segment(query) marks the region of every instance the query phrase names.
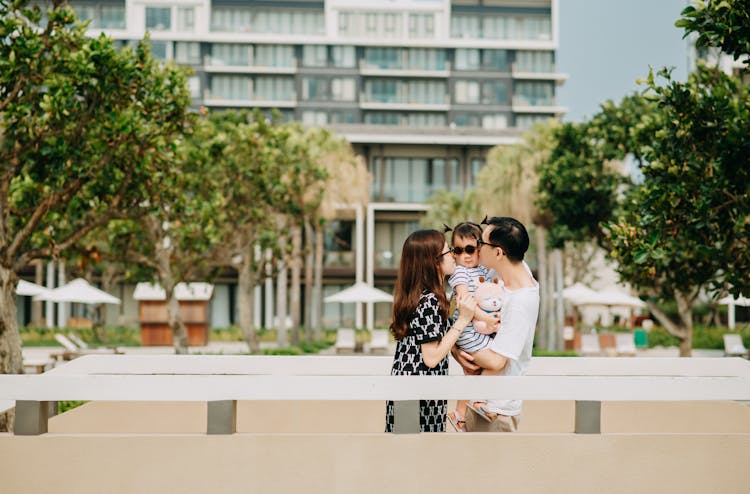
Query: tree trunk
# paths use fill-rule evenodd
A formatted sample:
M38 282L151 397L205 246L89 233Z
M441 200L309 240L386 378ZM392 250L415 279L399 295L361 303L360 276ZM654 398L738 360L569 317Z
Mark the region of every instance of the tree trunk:
M556 335L555 306L553 298L554 294L554 271L551 267L554 265L551 251L547 251L546 255L547 267L548 267L544 284L544 294L546 297L548 302L546 305L545 310L547 322L548 338L547 342L551 350L555 350L558 346L556 340Z
M17 323L16 304L16 291L15 287L18 279L15 272L4 267L0 266L0 374L23 374L22 346ZM14 413L10 412L0 413L0 432L11 431L13 427Z
M166 305L169 325L172 331L175 350L176 354L188 354L188 339L186 327L179 313L179 302L174 295L174 290L176 283L169 277L163 276L162 279L166 295Z
M692 337L693 323L691 302L690 298L683 295L675 291L675 299L678 308L679 324L672 321L654 302L646 301L651 313L656 319L668 332L679 340L679 351L681 357L691 357Z
M305 223L305 276L305 300L306 310L304 311L305 329L305 337L307 342L313 341L312 327L313 303L314 303L312 294L313 290L314 250L312 228L308 220Z
M255 281L254 270L252 264L252 248L248 247L244 249L245 253L242 257L242 263L239 268L238 273L238 297L239 323L245 340L251 353L255 354L260 352L260 348L258 339L254 324L254 299Z
M278 346L282 348L288 346L287 329L287 286L288 282L287 278L286 249L287 241L286 237L282 235L279 239L279 247L282 253L278 275L277 286L277 338Z
M299 331L301 319L301 256L302 230L300 226L294 226L291 230L292 239L291 268L290 309L292 322L291 343L294 346L299 345Z
M538 326L539 330L538 347L548 350L552 350L550 332L550 323L547 312L547 307L551 302L546 295L546 290L542 287L540 295L539 323ZM547 264L546 233L544 228L540 225L535 225L535 236L538 265L537 277L541 285L545 285L546 281L548 268Z
M322 289L324 246L324 234L322 225L315 226L315 262L314 287L312 300L310 306L313 311L313 327L315 339L322 340Z

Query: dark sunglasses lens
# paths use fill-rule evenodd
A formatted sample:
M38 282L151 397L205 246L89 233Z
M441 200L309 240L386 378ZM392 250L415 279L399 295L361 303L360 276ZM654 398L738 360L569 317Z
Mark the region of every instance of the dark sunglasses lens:
M476 253L476 247L472 245L468 245L468 246L461 248L463 247L454 247L453 250L454 254L459 255L463 254L464 250L469 255Z

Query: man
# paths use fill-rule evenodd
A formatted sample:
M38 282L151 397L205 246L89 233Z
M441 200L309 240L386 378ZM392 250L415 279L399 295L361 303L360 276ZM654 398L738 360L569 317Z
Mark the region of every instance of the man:
M531 358L534 334L539 308L539 286L523 259L529 245L529 235L523 224L513 218L503 217L492 217L484 230L478 245L480 263L501 277L506 291L501 314L500 328L487 352L476 352L473 356L454 348L452 354L468 373L477 373L481 368L499 371L500 375L516 376L524 374ZM476 402L469 407L466 419L466 431L512 432L516 431L520 422L521 400L491 399L486 402Z

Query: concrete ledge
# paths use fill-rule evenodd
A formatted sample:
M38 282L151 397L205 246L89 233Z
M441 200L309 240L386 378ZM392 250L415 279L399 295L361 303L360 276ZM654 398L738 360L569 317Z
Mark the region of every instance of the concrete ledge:
M615 494L681 492L718 492L729 494L747 492L747 454L750 449L750 434L612 434L590 435L560 434L430 434L404 435L378 434L242 434L223 436L190 435L76 435L54 434L30 437L0 435L0 475L4 492L19 494L44 492L107 493L117 494L178 492L182 493L237 492L372 493L395 492L452 493L465 491L468 478L473 489L496 491L501 484L504 490L523 492L606 492Z

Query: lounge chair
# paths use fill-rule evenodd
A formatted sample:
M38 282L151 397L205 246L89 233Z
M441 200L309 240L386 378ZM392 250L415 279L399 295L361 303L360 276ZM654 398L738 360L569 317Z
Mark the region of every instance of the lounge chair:
M64 360L72 360L72 359L82 355L93 354L104 354L123 353L111 348L87 348L82 348L76 344L67 337L60 333L56 333L55 338L58 343L64 347L65 351L61 353L55 354L56 357L60 357Z
M370 334L371 334L371 339L369 349L370 353L380 352L378 353L388 352L389 344L389 332L386 330L372 330Z
M336 352L339 353L343 351L348 352L354 352L355 348L355 333L353 329L338 329L337 336L335 344Z
M618 356L636 356L636 348L635 344L634 335L628 332L628 333L615 333L616 348L616 352Z
M583 333L581 336L581 347L580 354L584 356L600 356L602 352L599 339L599 335L596 333Z
M727 333L723 335L724 345L724 356L738 356L748 358L748 350L744 345L740 334L736 333Z

